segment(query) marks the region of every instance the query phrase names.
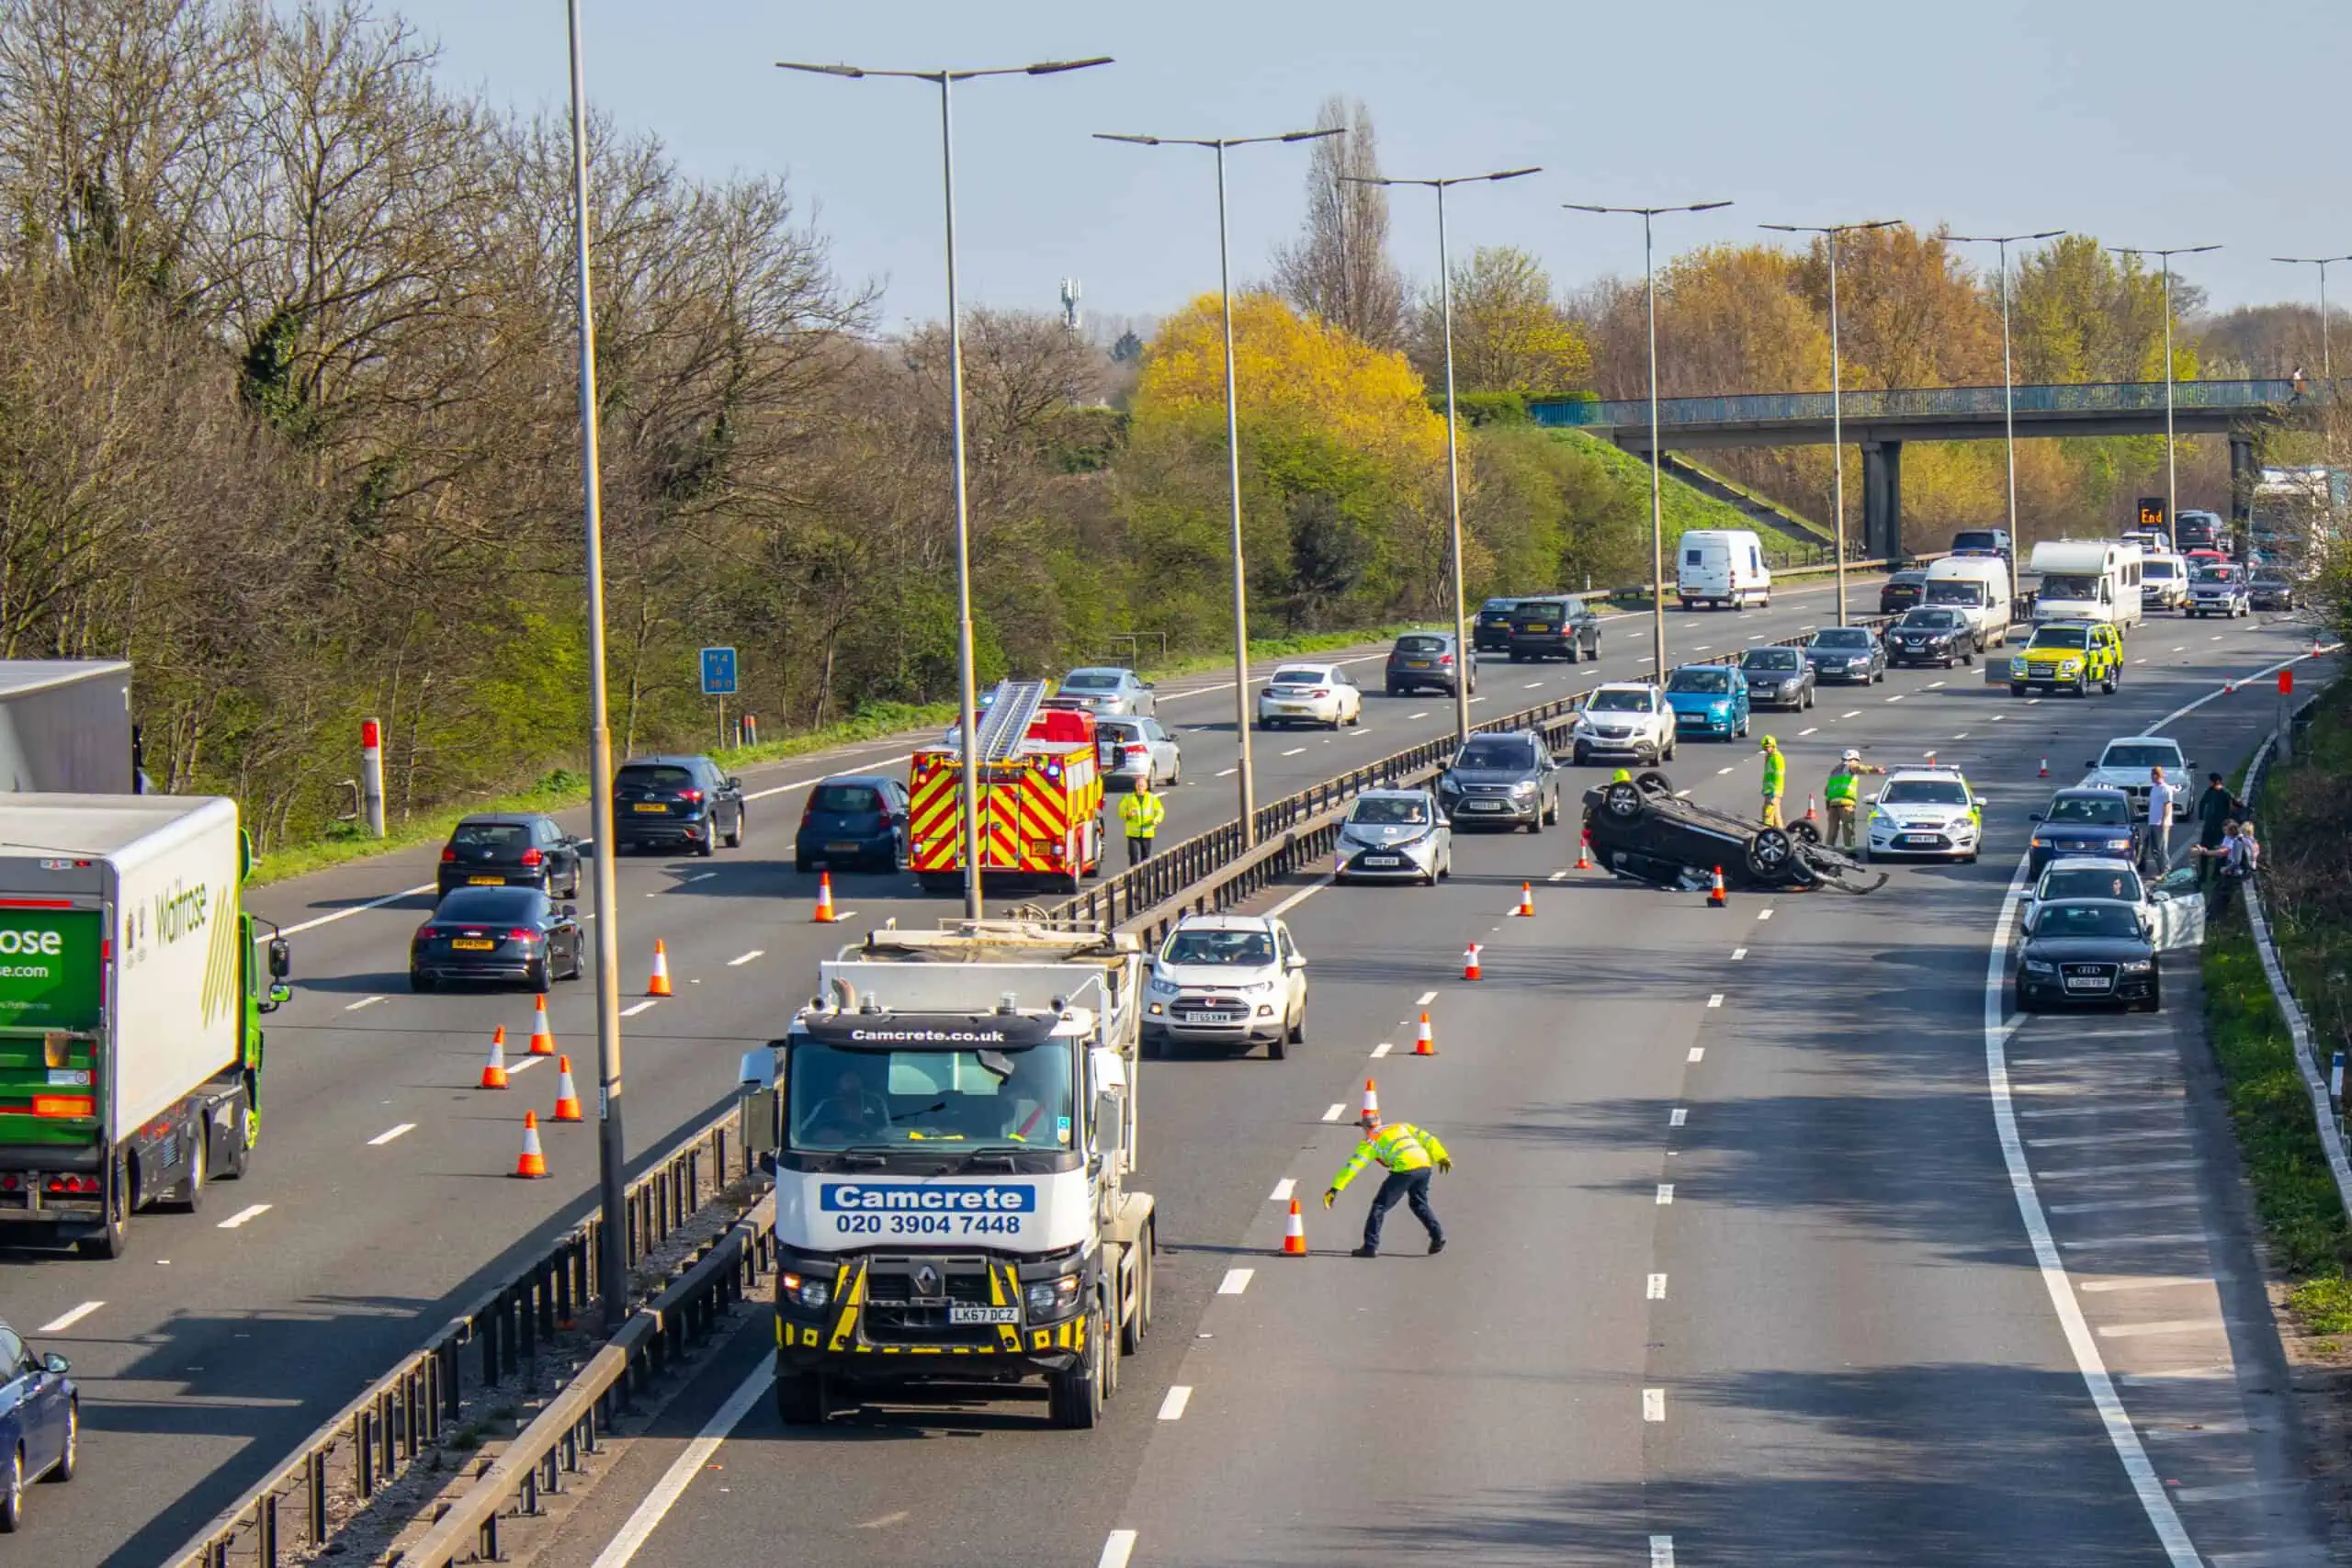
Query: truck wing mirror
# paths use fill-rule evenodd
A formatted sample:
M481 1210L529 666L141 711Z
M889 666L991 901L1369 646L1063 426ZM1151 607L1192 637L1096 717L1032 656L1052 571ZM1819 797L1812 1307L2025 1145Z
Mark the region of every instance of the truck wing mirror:
M1120 1147L1124 1132L1121 1096L1105 1093L1097 1096L1094 1106L1095 1151L1099 1156L1108 1158L1115 1156Z
M751 1089L741 1096L741 1135L745 1153L755 1156L775 1154L781 1145L780 1112L781 1096L774 1088Z
M267 952L267 967L274 979L284 980L290 973L290 946L283 936L275 936L269 941Z

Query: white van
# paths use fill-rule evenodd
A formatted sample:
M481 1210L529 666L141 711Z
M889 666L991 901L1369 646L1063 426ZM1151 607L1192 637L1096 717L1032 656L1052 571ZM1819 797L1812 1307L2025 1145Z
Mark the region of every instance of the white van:
M2186 605L2190 580L2188 564L2183 557L2170 553L2143 554L2142 561L2142 602L2144 612L2179 610Z
M1976 631L1978 649L2006 644L2012 617L2009 564L2003 557L1950 556L1936 559L1928 566L1920 604L1929 606L1948 606L1960 611Z
M2143 619L2141 551L2137 545L2110 540L2043 540L2034 547L2030 569L2040 577L2033 615L2036 624L2064 620L2105 622L2125 631Z
M1692 530L1682 533L1677 546L1679 595L1681 608L1689 611L1701 602L1742 611L1750 603L1769 608L1771 580L1758 534L1745 530Z

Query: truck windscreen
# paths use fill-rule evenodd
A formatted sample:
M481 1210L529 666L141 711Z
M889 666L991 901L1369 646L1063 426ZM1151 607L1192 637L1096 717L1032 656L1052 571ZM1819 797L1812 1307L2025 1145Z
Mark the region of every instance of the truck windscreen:
M845 1049L812 1043L796 1043L790 1051L787 1087L789 1146L796 1151L824 1154L876 1145L946 1153L987 1146L1069 1148L1073 1141L1076 1112L1072 1090L1072 1059L1069 1042L1057 1040L1037 1046L977 1051L933 1050L893 1052Z

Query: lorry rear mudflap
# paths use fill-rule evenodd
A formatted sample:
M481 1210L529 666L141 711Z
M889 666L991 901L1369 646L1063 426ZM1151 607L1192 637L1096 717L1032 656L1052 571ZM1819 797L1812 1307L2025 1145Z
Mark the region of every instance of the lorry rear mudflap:
M777 1298L776 1334L779 1365L803 1370L820 1367L874 1381L1009 1381L1069 1368L1084 1356L1100 1249L1082 1258L1012 1260L982 1255L854 1255L780 1260L785 1275ZM1038 1312L1031 1298L1043 1292L1052 1304Z

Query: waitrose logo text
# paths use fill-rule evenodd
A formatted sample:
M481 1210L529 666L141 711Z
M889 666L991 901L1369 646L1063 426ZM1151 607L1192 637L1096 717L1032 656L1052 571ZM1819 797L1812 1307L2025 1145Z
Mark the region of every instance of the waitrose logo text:
M54 930L0 929L0 956L57 956L63 951L62 933Z

